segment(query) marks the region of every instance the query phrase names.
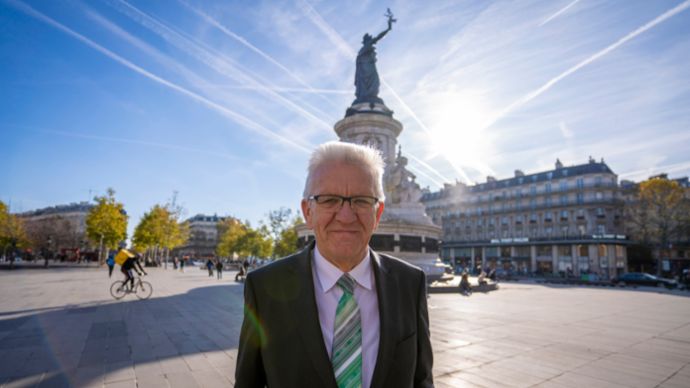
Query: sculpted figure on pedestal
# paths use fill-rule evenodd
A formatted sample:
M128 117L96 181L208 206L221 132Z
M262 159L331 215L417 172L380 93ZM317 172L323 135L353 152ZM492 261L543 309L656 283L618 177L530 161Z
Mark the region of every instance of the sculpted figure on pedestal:
M374 38L368 33L364 35L361 48L358 53L356 61L355 86L356 86L356 99L353 104L369 102L370 103L382 103L382 101L378 96L380 84L379 78L376 67L376 53L374 45L390 31L392 27L392 23L396 22L389 8L386 14L388 18L388 28L380 33Z
M386 181L386 191L389 196L391 204L399 204L403 203L418 204L422 196L422 191L417 183L415 182L416 176L406 169L407 162L407 158L402 157L400 147L399 149L395 164L389 171Z

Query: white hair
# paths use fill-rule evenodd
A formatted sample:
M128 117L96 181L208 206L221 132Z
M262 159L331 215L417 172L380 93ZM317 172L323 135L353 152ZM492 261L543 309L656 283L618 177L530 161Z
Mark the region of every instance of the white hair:
M381 153L377 149L367 146L344 142L332 141L319 145L312 154L309 161L308 172L303 195L306 200L311 194L313 177L318 168L324 165L332 163L344 163L354 165L362 168L366 171L370 172L375 181L374 194L381 202L385 201L385 196L382 182L385 165Z

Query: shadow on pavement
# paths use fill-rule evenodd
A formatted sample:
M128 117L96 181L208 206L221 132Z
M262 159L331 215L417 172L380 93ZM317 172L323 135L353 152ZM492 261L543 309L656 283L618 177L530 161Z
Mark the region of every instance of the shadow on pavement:
M154 386L157 379L183 372L206 371L222 375L228 384L234 381L234 359L243 313L242 284L222 284L194 289L184 294L162 297L154 297L148 300L136 300L134 295L127 295L124 299L91 305L72 306L56 309L41 309L4 312L0 315L0 386L76 387L105 384L118 381L149 379ZM7 317L11 314L22 314L21 316ZM183 386L185 376L181 374Z

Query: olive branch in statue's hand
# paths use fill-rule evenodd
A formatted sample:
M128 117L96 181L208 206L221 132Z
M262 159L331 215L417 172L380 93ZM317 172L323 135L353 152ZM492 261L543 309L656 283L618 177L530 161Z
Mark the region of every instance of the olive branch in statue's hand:
M389 7L387 10L386 14L384 14L388 19L388 27L391 28L393 23L397 21L397 19L394 19L393 16L394 16Z

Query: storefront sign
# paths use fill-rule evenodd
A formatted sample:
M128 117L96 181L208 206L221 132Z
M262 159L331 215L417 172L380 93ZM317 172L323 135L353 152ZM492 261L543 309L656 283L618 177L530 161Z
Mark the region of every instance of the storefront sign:
M524 237L526 238L508 238L496 239L492 239L489 241L493 244L506 243L525 243L529 242L529 238Z

